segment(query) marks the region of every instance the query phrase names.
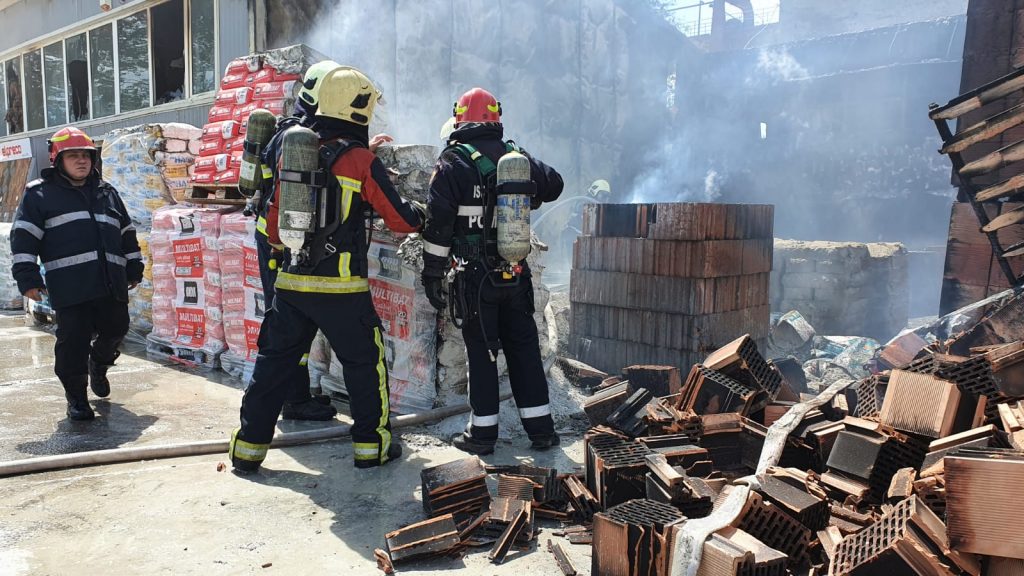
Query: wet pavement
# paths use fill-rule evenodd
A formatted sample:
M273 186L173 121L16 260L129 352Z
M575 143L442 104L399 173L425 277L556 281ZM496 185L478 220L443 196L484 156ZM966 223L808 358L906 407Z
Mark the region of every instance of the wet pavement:
M351 446L344 440L271 451L260 475L234 476L223 455L156 460L0 478L0 576L51 574L321 574L345 572L355 575L380 574L373 559L373 548L383 547L384 533L424 518L420 498L420 469L467 456L436 438L430 431L453 428L443 423L435 427L398 431L406 447L403 459L382 468L360 471L352 468ZM109 399L90 398L98 417L90 422L67 421L62 387L53 375L52 329L33 327L21 314L0 316L0 461L91 450L227 438L237 423L242 384L219 372L197 372L147 358L142 344L128 344L110 375L112 392ZM545 545L555 524L549 523L529 551L512 551L502 565L490 564L484 547L462 558L422 561L396 566L400 574L561 574ZM500 441L496 453L483 459L490 464L529 462L568 471L580 466L582 441L567 442L560 449L539 453L527 450L525 437ZM589 566L589 547L563 544L581 573ZM324 423L279 422L280 431L323 428ZM505 402L503 412L515 409Z

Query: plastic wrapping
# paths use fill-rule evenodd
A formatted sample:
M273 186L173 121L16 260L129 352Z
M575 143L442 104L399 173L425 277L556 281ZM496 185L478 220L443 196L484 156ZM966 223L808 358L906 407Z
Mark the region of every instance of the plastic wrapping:
M13 258L10 245L10 239L12 228L12 223L0 223L0 265L6 272L0 279L0 309L23 309L23 297L18 289L17 284L10 273L11 268L13 264Z
M376 239L371 244L368 252L370 289L375 307L381 319L384 330L385 356L389 372L391 409L399 413L411 413L432 408L436 397L435 374L437 360L436 347L436 314L419 285L419 273L398 255L398 244ZM340 364L333 355L329 373L333 378L323 380L321 385L329 389L341 383L339 392L345 392Z
M214 367L216 358L225 348L225 339L222 309L222 284L217 241L220 229L221 213L215 209L165 208L155 212L153 218L154 225L149 242L153 257L153 304L152 308L153 330L148 339L151 343L173 348L173 355L184 355L205 367Z
M252 217L246 217L240 211L222 216L217 250L221 269L224 336L227 349L222 358L222 367L231 374L245 382L249 381L258 352L257 342L266 307L259 272L257 250L254 237L255 223Z

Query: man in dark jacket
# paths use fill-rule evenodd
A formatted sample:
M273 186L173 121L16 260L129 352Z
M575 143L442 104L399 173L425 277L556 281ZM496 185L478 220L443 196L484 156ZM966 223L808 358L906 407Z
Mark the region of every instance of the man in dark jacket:
M448 305L442 285L445 275L456 266L450 293L456 317L461 318L469 368L469 399L472 416L467 430L452 439L455 447L476 454L492 453L498 436L498 377L495 359L499 347L507 359L510 382L522 424L536 450L559 444L550 411L547 383L540 354L537 328L533 319L534 307L533 287L528 265L506 262L499 256L495 221L496 165L505 153L517 149L514 143L503 141L500 104L489 92L477 87L462 95L454 107L455 129L449 136L450 142L438 161L430 185L427 220L423 232L425 265L422 278L428 300L440 311ZM529 206L534 209L559 197L564 183L558 172L536 159L530 158L530 177L537 190Z
M129 327L128 292L142 280L144 265L130 217L116 190L100 178L97 170L97 150L90 138L75 127L59 129L48 142L52 167L42 170L42 178L27 184L12 230L13 275L25 297L38 301L47 294L57 317L54 371L64 387L68 404L67 415L72 420L88 420L95 417L87 399L87 386L99 397L108 397L110 390L106 372L120 354L118 348ZM46 275L45 283L36 259L41 260Z

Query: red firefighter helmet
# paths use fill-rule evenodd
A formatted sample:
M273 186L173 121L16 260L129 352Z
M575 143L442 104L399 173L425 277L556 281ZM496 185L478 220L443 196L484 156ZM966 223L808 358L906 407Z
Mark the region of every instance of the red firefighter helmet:
M500 117L502 113L501 105L491 93L479 87L475 87L464 93L454 105L453 110L456 126L465 123L501 123Z
M59 130L47 141L50 161L52 165L56 165L58 157L63 151L78 149L90 151L94 164L95 162L97 149L92 139L78 128L72 127L67 127Z

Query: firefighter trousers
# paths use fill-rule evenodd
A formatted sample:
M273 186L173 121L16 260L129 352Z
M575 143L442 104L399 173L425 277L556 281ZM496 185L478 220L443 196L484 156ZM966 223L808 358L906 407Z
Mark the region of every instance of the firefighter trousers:
M56 315L57 322L54 371L56 375L67 388L69 382L77 382L76 387L84 380L74 380L88 375L88 361L90 357L99 365L112 365L119 355L118 349L129 328L129 315L127 303L118 301L110 296L59 309Z
M540 353L537 327L533 317L534 301L532 281L528 277L520 278L517 285L495 284L478 273L468 275L461 284L468 310L462 329L469 367L469 400L471 408L470 435L475 439L487 442L496 441L498 436L499 388L497 363L491 360L491 346L498 344L506 359L511 388L523 427L531 439L545 438L555 434L550 409L548 387Z
M291 391L290 377L303 354L308 351L318 328L324 333L341 363L353 420L351 431L355 460L386 462L391 440L389 413L389 388L382 329L369 292L342 294L307 293L281 290L277 294L271 310L265 318L260 331L260 348L251 383L244 395L241 408L241 428L236 437L257 456L252 460L261 460L273 436L276 423L284 403Z
M272 248L266 235L258 231L255 233L260 277L264 295L264 300L268 313L272 307L275 296L275 283L278 270L270 268L269 263L271 259ZM308 350L303 356L289 380L292 384L291 394L285 400L289 403L299 403L310 400L310 381L308 369Z

